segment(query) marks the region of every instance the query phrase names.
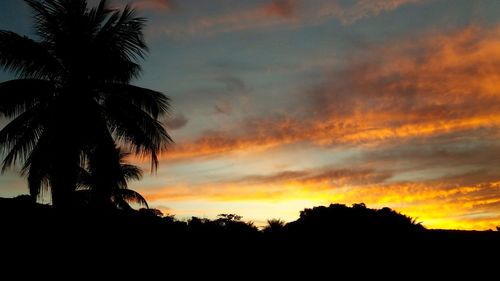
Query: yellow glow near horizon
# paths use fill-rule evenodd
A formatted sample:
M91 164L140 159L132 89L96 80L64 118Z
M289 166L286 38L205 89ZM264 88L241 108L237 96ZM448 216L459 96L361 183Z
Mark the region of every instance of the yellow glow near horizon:
M184 202L196 201L201 206L210 206L204 214L210 217L215 217L218 213L229 212L236 213L248 220L264 222L268 219L278 217L287 221L297 220L301 209L333 203L339 203L349 205L363 202L369 207L375 208L390 207L397 211L414 218L428 228L459 229L494 229L500 222L500 198L485 198L484 192L500 192L500 183L496 182L483 185L450 187L436 185L431 187L424 184L402 184L354 187L332 187L323 182L299 185L296 181L277 186L273 184L253 185L234 187L230 185L206 186L194 189L185 187L169 187L154 193L146 194L146 198L150 201L152 206L159 205L169 205L182 206ZM196 214L182 208L173 208L164 211L181 216L192 215L203 215L203 212ZM480 211L482 216L473 216Z

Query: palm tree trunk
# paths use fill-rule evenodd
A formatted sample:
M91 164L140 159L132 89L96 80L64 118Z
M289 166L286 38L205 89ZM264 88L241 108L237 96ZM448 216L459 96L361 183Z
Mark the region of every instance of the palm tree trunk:
M52 176L51 183L51 187L52 203L53 207L59 210L66 210L74 208L74 193L76 189L76 175L74 170L70 167L62 165L56 165L58 166L55 170Z
M107 210L114 209L114 205L112 200L113 192L113 188L116 184L116 177L120 175L120 164L119 153L110 134L103 134L95 148L92 155L89 158L89 163L92 168L92 173L94 177L96 186L93 187L94 201L96 207L102 210Z
M105 211L113 209L114 207L112 200L112 192L110 188L108 187L111 185L99 185L101 186L96 186L95 190L93 191L94 195L94 203L96 208L102 211Z
M53 142L51 149L51 155L53 155L51 162L50 182L52 194L52 203L54 208L65 210L71 209L75 207L75 194L80 163L80 153L78 147L74 142L74 138L67 138L66 134L65 138L61 138Z

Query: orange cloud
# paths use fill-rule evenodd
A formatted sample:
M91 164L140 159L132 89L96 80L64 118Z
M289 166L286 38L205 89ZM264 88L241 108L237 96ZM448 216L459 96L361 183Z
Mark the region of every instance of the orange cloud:
M279 25L293 20L292 16L295 9L294 1L277 1L257 7L233 11L215 16L199 18L189 23L176 26L171 26L165 31L171 35L182 34L202 33L207 34L223 32L228 32L267 27L274 25Z
M305 93L295 114L288 116L276 116L264 118L251 118L226 131L208 131L195 140L180 143L166 155L167 159L187 158L233 152L247 153L258 150L263 150L290 143L307 142L320 146L361 144L369 145L416 140L424 140L439 137L455 141L471 134L483 138L498 138L500 125L500 57L500 28L487 30L476 27L471 27L446 35L433 33L416 40L400 40L373 47L369 52L354 55L350 66L327 77L323 83L312 88Z
M261 8L265 14L269 16L284 17L286 18L294 15L296 11L296 1L294 0L273 0L272 2L266 5L265 5Z
M158 193L150 193L147 195L149 200L167 199L178 200L195 199L198 192L201 198L209 198L221 200L234 200L235 198L260 200L266 198L278 198L287 197L293 194L302 193L304 188L313 190L315 192L348 185L353 186L361 186L369 184L376 184L381 183L390 178L392 174L386 171L376 171L372 169L339 169L331 167L296 171L286 171L268 175L250 175L239 178L226 180L199 186L194 189L188 186L180 186L173 188L167 188L163 189Z

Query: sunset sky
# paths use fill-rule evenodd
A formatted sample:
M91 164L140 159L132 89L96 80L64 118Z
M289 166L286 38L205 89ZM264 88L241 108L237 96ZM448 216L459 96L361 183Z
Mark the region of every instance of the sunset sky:
M194 216L212 218L221 213L236 213L260 225L270 218L295 220L303 208L334 203L350 204L364 202L370 208L390 207L415 218L429 228L491 229L500 224L500 0L280 0L138 0L133 1L111 1L118 8L129 2L149 21L145 33L151 51L143 65L144 73L134 84L164 92L172 98L174 110L165 124L176 143L163 157L156 175L147 174L142 181L131 183L131 188L143 194L151 206L182 219ZM32 36L30 10L21 0L3 0L0 5L0 28ZM25 181L13 169L0 177L0 196L9 197L29 193ZM11 74L0 71L0 81L11 79ZM149 162L136 160L148 172Z

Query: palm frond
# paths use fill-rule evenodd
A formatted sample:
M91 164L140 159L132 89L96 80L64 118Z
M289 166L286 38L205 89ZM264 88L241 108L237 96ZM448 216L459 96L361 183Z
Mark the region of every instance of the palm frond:
M112 96L113 99L122 99L124 102L128 102L142 109L156 119L169 113L171 107L170 100L167 96L160 92L128 84L108 83L101 88L105 95Z
M63 0L48 0L44 1L36 0L24 0L32 9L34 13L33 17L35 22L35 29L37 33L44 41L53 43L57 41L57 37L61 35L65 30L73 28L73 24L82 24L86 23L88 18L87 1L85 0L73 0L69 1Z
M25 111L42 102L47 102L54 94L55 90L55 86L53 83L46 80L30 79L16 79L0 83L0 114L8 118L15 116Z
M15 164L18 158L25 159L27 158L37 143L43 130L43 125L41 116L44 110L44 106L36 106L21 114L5 126L0 132L0 146L6 154L2 164L2 172L6 170L9 167Z
M43 39L48 42L53 42L54 33L59 29L60 23L61 18L56 16L58 11L62 10L62 8L57 1L48 1L28 0L24 0L30 7L33 11L33 15L34 25L37 35Z
M134 8L133 10L128 4L121 13L119 18L112 28L113 35L112 37L116 45L121 46L121 54L131 60L143 59L148 49L145 43L142 30L146 21L146 18L137 17Z
M121 167L123 175L126 181L133 180L140 180L142 177L142 170L138 167L134 165L128 164L121 164Z
M97 29L93 31L97 33L98 33L103 23L106 19L114 10L109 8L108 5L108 1L106 0L101 0L98 5L98 6L91 9L88 14L90 20L94 25Z
M77 190L84 190L91 189L94 184L95 183L91 173L82 167L79 167L79 169L77 181Z
M37 79L41 78L48 79L53 79L59 76L62 72L62 68L58 61L48 52L48 50L44 44L36 42L31 39L19 35L13 32L0 30L0 66L9 71L13 72L17 75L24 78L33 78Z
M137 77L142 69L138 63L144 56L147 51L142 32L142 28L144 24L145 20L135 16L135 12L127 6L122 12L117 10L110 12L105 23L101 25L93 40L92 48L95 50L92 55L92 59L101 66L92 70L95 77L100 80L127 83L132 79Z
M143 196L137 192L133 190L129 189L118 189L114 191L114 195L115 199L127 201L126 202L136 203L140 205L144 206L149 209L147 202Z
M28 182L28 186L30 194L35 199L43 196L44 192L48 191L49 185L49 183L48 172L45 171L38 166L32 165L27 177Z
M126 143L130 143L133 150L136 155L147 156L148 154L151 158L152 170L156 170L158 163L158 154L166 150L173 141L166 131L162 124L138 107L124 102L120 99L108 99L104 105L105 109L108 114L108 124L118 140Z
M38 142L31 152L29 156L26 160L21 171L21 174L27 176L28 184L30 195L34 198L41 196L43 196L43 192L48 190L50 179L49 181L50 167L51 165L46 161L50 156L46 146L47 144L46 134L42 133Z

